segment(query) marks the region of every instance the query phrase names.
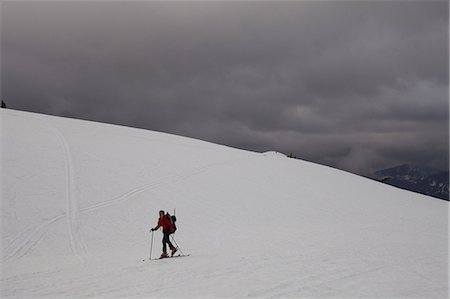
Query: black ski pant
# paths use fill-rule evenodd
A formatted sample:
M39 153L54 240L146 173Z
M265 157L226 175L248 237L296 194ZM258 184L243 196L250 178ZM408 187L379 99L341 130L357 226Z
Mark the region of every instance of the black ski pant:
M166 245L167 244L168 244L170 249L172 250L174 247L172 243L171 244L170 239L169 237L171 233L169 231L163 230L163 240L162 238L163 247L162 249L165 254L167 252Z

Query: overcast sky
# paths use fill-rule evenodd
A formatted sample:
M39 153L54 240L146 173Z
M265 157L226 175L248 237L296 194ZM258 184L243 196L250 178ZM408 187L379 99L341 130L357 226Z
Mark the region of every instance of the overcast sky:
M308 160L361 174L405 163L417 164L448 170L449 157L449 37L448 1L309 1L305 2L10 2L1 3L1 97L10 108L137 127L183 135L254 151L276 150Z

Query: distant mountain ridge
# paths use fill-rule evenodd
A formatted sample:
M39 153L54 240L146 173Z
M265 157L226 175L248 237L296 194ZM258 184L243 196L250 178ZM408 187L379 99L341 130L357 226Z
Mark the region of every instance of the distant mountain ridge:
M435 197L446 200L449 200L449 171L444 171L435 169L428 167L417 166L415 165L404 164L399 166L394 167L377 171L374 173L373 178L393 186Z

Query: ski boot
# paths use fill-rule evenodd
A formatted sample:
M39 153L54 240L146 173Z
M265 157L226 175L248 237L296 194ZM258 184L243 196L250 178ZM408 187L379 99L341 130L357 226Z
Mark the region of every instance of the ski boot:
M170 250L173 251L171 253L172 258L177 251L178 251L176 247L174 247Z
M160 257L160 259L167 258L168 256L166 252L163 252Z

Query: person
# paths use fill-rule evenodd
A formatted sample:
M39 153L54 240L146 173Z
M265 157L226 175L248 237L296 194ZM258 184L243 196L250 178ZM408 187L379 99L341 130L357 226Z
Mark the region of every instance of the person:
M163 210L159 211L159 218L158 223L156 227L151 229L152 232L160 228L161 226L163 229L163 240L162 238L163 248L162 247L163 252L160 258L164 258L168 257L167 252L167 246L165 245L168 245L171 251L171 256L172 256L177 252L177 248L171 243L169 238L170 234L174 233L175 229L174 225L169 214L164 214L166 213Z

